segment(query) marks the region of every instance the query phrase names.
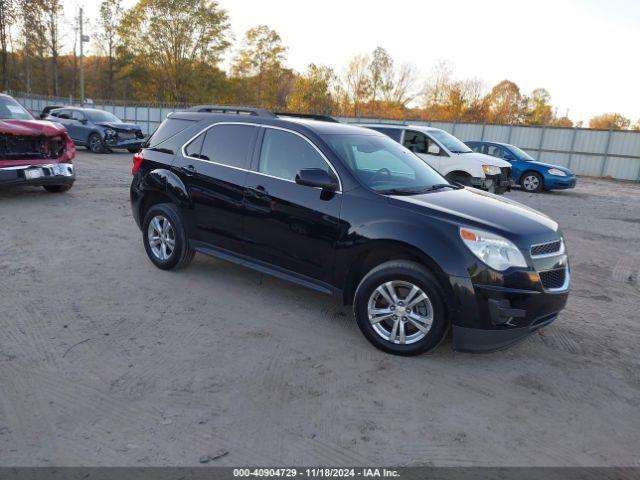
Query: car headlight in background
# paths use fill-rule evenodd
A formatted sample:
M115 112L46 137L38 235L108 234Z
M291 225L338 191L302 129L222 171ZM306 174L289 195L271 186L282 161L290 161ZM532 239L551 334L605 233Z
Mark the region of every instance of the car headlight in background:
M483 170L486 175L500 175L501 171L500 167L491 165L482 165Z
M502 271L510 267L526 267L527 263L521 251L510 241L500 236L489 232L473 229L460 227L460 235L465 245L484 263L495 270Z
M106 129L105 132L105 136L107 137L111 137L116 135L116 132L114 130L110 129Z
M548 170L548 172L549 174L557 176L566 176L566 173L560 170L555 168L552 168Z

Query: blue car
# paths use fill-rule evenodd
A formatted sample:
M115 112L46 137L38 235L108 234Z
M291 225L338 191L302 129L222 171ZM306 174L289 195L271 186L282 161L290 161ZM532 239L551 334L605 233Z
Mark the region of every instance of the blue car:
M126 149L131 152L137 152L144 142L144 136L139 125L124 123L112 113L97 109L73 107L52 108L48 113L42 112L41 118L59 123L65 127L75 144L85 146L94 153L102 153L117 149Z
M512 166L511 174L514 182L520 185L523 190L530 192L542 192L543 190L564 189L574 188L576 184L576 176L572 171L564 167L539 162L518 147L504 143L481 141L464 142L474 151L500 158L509 162Z

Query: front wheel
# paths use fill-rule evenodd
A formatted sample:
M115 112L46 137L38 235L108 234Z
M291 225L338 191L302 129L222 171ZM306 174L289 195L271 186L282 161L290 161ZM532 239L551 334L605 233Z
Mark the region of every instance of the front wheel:
M180 215L176 207L169 203L153 205L145 215L142 232L145 249L150 260L159 268L164 270L177 269L184 267L190 263L195 253L189 245L186 231Z
M92 133L89 137L88 142L88 146L89 150L93 153L103 153L105 150L105 146L102 139L100 135L96 133Z
M520 182L522 189L528 192L537 193L541 192L543 189L543 180L539 173L533 172L526 172L522 177Z
M431 273L418 263L403 260L386 262L376 267L365 276L357 288L354 300L354 313L359 327L365 336L376 348L392 354L407 356L418 355L436 347L444 337L448 326L441 288Z

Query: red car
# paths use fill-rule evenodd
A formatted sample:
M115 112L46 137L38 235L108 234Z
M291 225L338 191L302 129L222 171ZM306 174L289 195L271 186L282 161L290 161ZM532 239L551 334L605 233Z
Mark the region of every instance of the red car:
M47 121L36 120L29 112L10 96L0 94L0 186L11 185L31 185L44 187L47 191L55 193L69 191L75 180L75 172L73 164L76 154L75 147L65 128L60 124Z

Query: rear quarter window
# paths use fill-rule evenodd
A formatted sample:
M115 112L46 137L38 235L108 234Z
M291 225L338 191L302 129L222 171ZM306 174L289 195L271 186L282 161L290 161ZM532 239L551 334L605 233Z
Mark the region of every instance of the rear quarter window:
M174 145L168 141L173 138L181 132L192 126L197 122L193 120L189 120L172 118L167 118L156 130L150 137L145 146L147 148L155 148L161 145L165 148L174 152L181 146L179 145Z

